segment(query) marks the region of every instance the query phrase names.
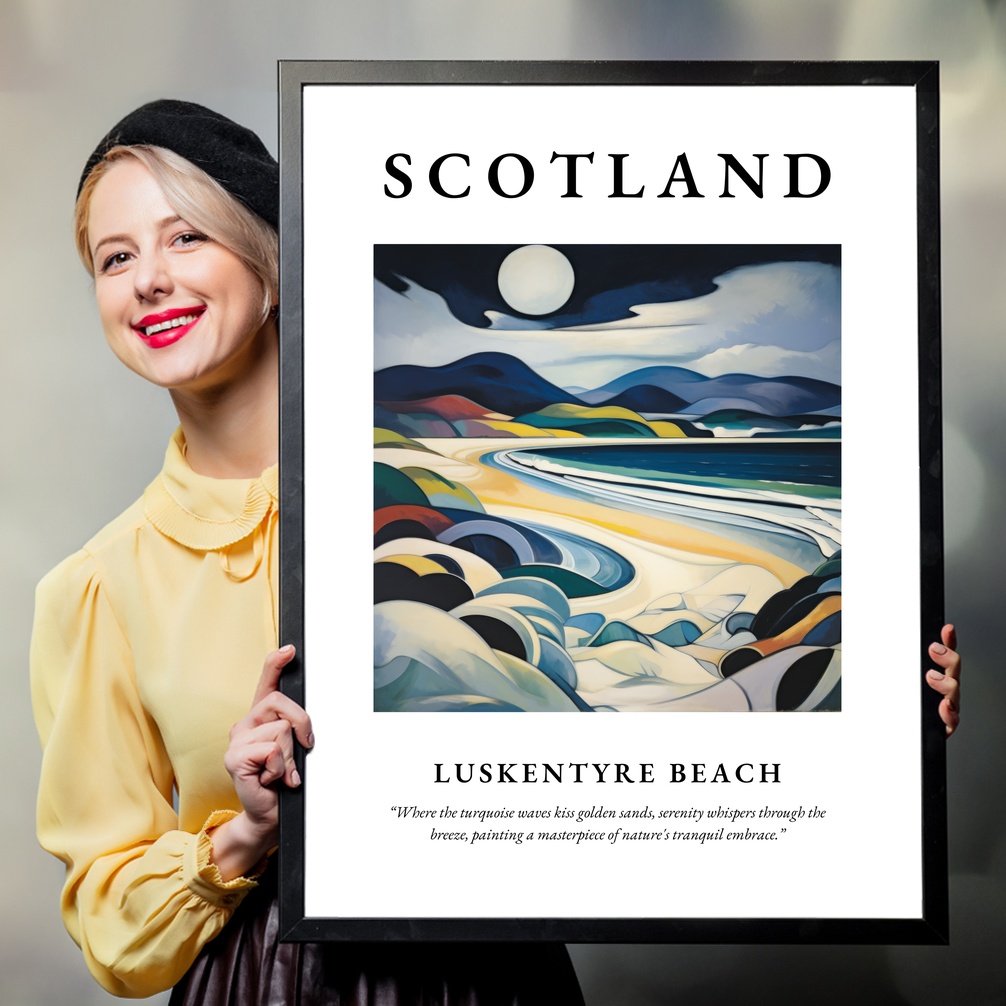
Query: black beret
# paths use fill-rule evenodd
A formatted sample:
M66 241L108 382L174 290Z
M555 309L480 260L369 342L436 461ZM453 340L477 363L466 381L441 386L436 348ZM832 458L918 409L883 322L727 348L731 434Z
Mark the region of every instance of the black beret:
M89 173L113 146L147 145L167 148L198 166L246 206L274 227L278 227L279 211L279 166L255 133L228 118L198 104L174 99L161 99L144 105L127 115L109 131L89 158L80 179L78 196Z

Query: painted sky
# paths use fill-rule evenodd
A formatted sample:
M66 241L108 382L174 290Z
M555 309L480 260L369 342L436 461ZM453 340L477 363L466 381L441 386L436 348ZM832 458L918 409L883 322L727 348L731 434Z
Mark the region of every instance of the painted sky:
M840 384L840 249L836 246L674 246L556 245L574 267L575 283L568 302L548 316L521 315L504 302L496 282L501 262L516 246L411 245L375 247L375 369L405 363L436 367L483 350L516 355L550 381L564 387L594 388L637 368L662 364L686 367L709 377L738 372L764 377L805 376Z

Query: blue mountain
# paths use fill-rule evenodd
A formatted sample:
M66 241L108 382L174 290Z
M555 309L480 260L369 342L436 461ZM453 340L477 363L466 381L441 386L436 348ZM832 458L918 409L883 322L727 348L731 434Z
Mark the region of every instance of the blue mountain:
M753 411L778 416L821 411L841 404L841 387L825 381L795 376L764 378L743 374L729 374L711 379L681 367L659 366L639 369L622 376L597 389L584 393L580 397L583 402L593 405L620 403L637 388L660 389L681 399L684 404L678 411L693 412L687 406L703 402L699 411L712 411L719 408L749 408Z
M609 382L600 388L584 393L579 397L587 404L599 404L636 386L650 386L674 393L674 387L709 380L701 375L684 368L669 366L653 366L639 369L626 374ZM698 396L685 393L681 396L687 403L696 400Z
M401 402L442 395L461 395L492 411L514 416L537 411L549 405L562 403L585 404L579 398L545 380L519 359L508 354L483 351L439 367L423 367L415 365L397 365L374 372L375 400Z
M605 406L620 406L639 413L674 414L681 412L688 404L684 399L662 388L645 385L636 385L604 401Z

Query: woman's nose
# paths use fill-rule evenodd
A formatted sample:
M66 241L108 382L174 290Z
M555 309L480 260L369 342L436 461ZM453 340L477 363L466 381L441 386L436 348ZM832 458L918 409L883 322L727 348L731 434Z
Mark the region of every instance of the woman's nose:
M143 301L153 301L170 294L173 290L173 283L167 261L164 255L158 250L149 252L145 255L141 254L134 271L134 287L137 299Z

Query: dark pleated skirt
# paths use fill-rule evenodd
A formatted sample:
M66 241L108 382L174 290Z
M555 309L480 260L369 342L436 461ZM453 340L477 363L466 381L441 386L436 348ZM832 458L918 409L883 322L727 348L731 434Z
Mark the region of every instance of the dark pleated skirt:
M583 998L568 953L562 944L488 943L278 943L278 913L273 869L269 871L259 888L250 893L221 934L203 948L189 972L171 993L170 1006L583 1006Z

